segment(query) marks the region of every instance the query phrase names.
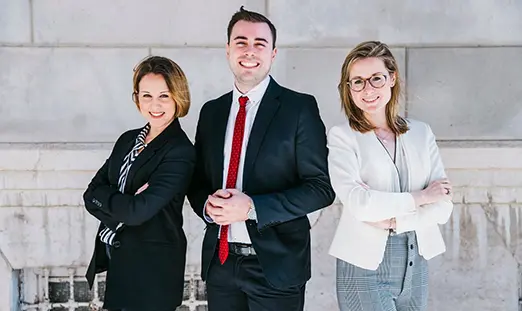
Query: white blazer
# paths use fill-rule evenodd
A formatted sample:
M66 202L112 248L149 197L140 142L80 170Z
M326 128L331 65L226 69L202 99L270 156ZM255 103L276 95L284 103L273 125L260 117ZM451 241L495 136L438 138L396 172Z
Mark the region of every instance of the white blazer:
M363 133L353 130L348 122L334 127L328 132L329 168L332 185L343 207L341 217L328 254L357 266L370 270L376 270L382 261L389 233L385 230L373 227L364 221L374 222L396 217L396 232L416 231L419 253L427 260L445 252L446 248L438 224L443 224L447 222L453 210L453 203L449 200L416 207L412 195L408 192L401 193L398 172L393 162L373 131ZM408 120L409 131L398 137L404 148L405 158L408 168L408 183L406 187L410 191L422 190L432 181L446 177L434 135L428 125L418 121ZM370 187L363 187L361 183Z

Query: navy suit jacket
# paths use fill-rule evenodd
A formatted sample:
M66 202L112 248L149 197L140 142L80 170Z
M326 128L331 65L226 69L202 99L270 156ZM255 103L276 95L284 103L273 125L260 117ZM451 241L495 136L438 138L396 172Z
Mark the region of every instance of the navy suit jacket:
M253 199L257 214L257 222L250 220L246 222L248 232L267 280L273 287L282 288L304 284L311 277L310 242L310 226L307 214L327 206L333 202L335 195L330 183L327 165L327 150L325 128L320 116L316 101L313 96L296 92L280 86L272 78L261 102L251 131L247 148L243 174L243 191ZM196 214L203 219L203 207L208 196L222 188L225 134L232 101L232 91L205 104L201 110L197 128L195 144L197 157L197 162L192 184L188 194L189 201ZM207 273L217 245L219 225L207 223L202 252L202 279L206 279Z

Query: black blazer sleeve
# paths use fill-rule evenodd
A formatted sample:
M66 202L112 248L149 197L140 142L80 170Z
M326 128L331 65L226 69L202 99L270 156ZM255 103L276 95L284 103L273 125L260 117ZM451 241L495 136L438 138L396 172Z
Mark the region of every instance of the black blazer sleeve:
M189 190L187 196L191 206L195 213L206 222L203 212L204 206L209 194L213 193L210 183L207 179L205 172L205 164L202 155L203 155L202 128L205 121L205 107L207 107L208 103L203 106L201 110L195 136L195 147L197 158L197 163L195 167L190 189Z
M299 99L302 106L296 131L296 144L295 149L298 178L301 182L299 186L279 192L252 196L256 210L259 230L271 226L305 216L310 213L332 204L335 198L335 194L330 183L327 162L328 149L327 148L325 127L321 119L315 97L307 96Z
M195 163L195 153L192 145L188 146L177 146L168 151L156 169L152 174L148 182L149 186L146 190L137 195L125 194L121 193L115 186L108 184L100 184L91 191L86 192L86 200L99 201L98 208L111 216L111 218L128 226L136 226L145 222L153 217L171 201L174 200L183 202L193 171Z
M97 172L91 181L88 187L83 196L86 209L89 213L99 220L107 227L116 232L116 228L119 222L113 219L111 215L103 210L99 208L100 202L95 199L92 195L92 191L98 187L105 185L110 185L108 178L108 171L109 159L107 159L100 169Z

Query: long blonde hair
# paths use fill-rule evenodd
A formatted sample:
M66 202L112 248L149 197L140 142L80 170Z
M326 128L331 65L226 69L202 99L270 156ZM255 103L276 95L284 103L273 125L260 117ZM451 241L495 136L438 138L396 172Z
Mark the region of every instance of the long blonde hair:
M397 63L395 58L386 44L376 41L368 41L358 44L347 56L343 64L341 74L341 79L338 86L342 107L349 121L351 127L355 130L363 133L376 129L365 116L362 110L357 107L351 96L350 89L348 85L349 77L349 73L353 63L360 59L374 57L382 60L386 68L391 75L395 75L396 82L391 91L392 93L391 98L385 109L387 123L391 130L397 135L407 132L408 128L406 120L399 115L399 100L401 91L399 71Z

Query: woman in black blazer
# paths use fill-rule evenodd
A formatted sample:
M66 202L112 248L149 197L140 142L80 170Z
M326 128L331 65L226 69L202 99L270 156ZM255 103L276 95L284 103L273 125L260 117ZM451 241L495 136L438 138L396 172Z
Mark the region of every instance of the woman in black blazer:
M152 311L173 310L182 303L186 249L186 238L182 228L182 211L185 195L195 166L195 152L192 144L180 126L178 118L185 116L189 110L190 100L187 79L179 66L169 59L155 56L146 59L136 67L133 80L134 89L133 99L147 123L144 127L124 132L117 141L109 157L94 177L84 194L85 208L101 222L96 238L94 253L86 275L91 288L96 274L107 270L104 308L111 310L129 310Z

